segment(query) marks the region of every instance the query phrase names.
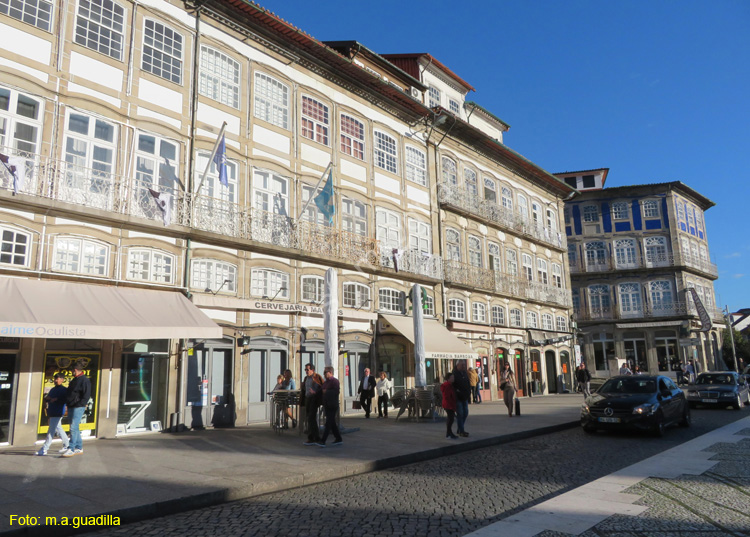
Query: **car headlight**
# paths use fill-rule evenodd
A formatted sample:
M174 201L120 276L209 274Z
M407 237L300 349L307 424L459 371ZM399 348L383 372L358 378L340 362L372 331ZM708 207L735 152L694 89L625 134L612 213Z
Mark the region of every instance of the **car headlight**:
M731 392L725 392L720 394L720 397L728 398L732 398L736 396L736 394Z
M590 413L590 411L589 406L585 403L584 402L581 406L581 410L582 414L586 414Z
M649 415L653 414L656 410L658 406L657 404L643 404L638 406L633 409L633 414L640 415Z

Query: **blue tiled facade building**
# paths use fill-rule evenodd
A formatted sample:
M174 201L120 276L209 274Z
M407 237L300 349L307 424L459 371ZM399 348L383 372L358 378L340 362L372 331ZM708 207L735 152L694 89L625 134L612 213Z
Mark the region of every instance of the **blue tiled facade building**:
M565 204L564 222L567 238L574 317L577 324L582 356L594 376L606 377L614 375L625 361L645 372L675 374L682 364L693 358L702 369L721 367L720 347L721 331L715 324L723 318L715 303L713 282L718 276L717 266L710 261L704 212L714 206L713 202L681 182L673 182L604 188L608 169L555 174L582 193ZM693 288L712 321L710 328L699 321L697 305L689 288Z

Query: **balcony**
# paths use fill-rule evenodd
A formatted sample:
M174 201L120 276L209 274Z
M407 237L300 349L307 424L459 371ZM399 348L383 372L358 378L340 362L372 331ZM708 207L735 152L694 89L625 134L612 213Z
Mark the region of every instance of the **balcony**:
M571 274L584 273L599 273L603 272L671 267L688 267L697 270L713 277L718 277L718 270L716 265L705 260L689 255L679 253L675 254L648 255L644 258L626 262L619 262L610 258L603 258L592 260L578 260L570 265Z
M709 274L717 279L718 276L718 270L717 265L705 259L688 254L680 253L677 257L677 264L696 269L704 273Z
M469 192L465 189L448 183L440 183L438 187L438 198L440 203L470 214L515 234L523 235L534 240L548 245L558 249L564 249L562 235L542 226L538 226L532 221L504 208L495 201L486 200L475 194Z
M579 321L614 320L650 319L664 317L685 316L690 314L685 303L679 302L670 302L643 306L643 308L626 311L622 311L613 307L606 307L588 308L584 311L578 311L575 313Z
M406 250L394 255L392 247L379 246L380 255L375 259L380 266L436 279L442 280L444 276L443 261L441 257L425 253L418 250Z
M571 306L570 291L537 282L532 282L522 278L448 259L445 263L445 280L451 283L471 288L510 296L522 299L555 304L565 307Z

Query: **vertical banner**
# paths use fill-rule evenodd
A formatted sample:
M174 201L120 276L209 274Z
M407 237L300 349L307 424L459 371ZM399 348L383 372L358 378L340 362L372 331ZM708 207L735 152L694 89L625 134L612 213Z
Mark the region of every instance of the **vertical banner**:
M48 429L48 420L45 407L44 398L54 385L53 375L59 372L65 375L63 386L67 387L73 376L73 366L78 362L82 362L85 367L84 373L91 380L91 398L86 407L80 426L81 431L92 431L84 434L95 434L97 422L99 391L98 391L100 375L100 362L101 356L99 352L82 352L75 351L71 352L45 352L43 387L40 398L40 407L38 427L38 434L46 434ZM69 432L69 416L65 415L62 421L64 430Z
M423 387L427 385L426 377L425 352L424 329L421 288L419 284L414 284L411 291L412 295L413 315L414 348L415 366L415 386L419 387Z
M329 366L334 368L334 375L338 378L338 319L337 315L338 311L337 274L333 268L327 268L325 275L325 281L323 310L324 316L324 329L325 337L324 346L325 366Z

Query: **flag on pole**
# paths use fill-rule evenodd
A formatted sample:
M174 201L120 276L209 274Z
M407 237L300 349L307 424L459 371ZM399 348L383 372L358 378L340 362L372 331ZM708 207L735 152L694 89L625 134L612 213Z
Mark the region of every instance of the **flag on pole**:
M162 212L164 226L168 226L171 222L171 216L172 208L171 204L172 198L171 194L166 193L161 191L161 193L151 189L148 189L150 194L152 195L155 200L158 207Z
M0 160L11 175L13 179L13 191L14 195L19 193L19 191L23 189L25 181L26 159L20 156L15 156L9 157L3 154L0 154Z
M220 183L225 186L228 186L227 169L226 147L225 142L225 137L223 134L217 146L217 150L214 156L213 162L215 163L218 171Z
M333 224L335 214L334 195L333 187L332 170L331 170L327 181L323 188L314 199L315 204L325 217L329 224Z

